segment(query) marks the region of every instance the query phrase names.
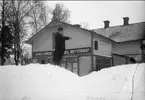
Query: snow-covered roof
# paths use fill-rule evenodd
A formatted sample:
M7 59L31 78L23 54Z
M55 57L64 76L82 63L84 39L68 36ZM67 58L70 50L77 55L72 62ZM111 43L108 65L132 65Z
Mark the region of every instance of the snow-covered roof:
M119 42L131 41L135 40L139 40L145 38L145 22L139 22L141 23L136 23L127 25L123 25L111 27L104 29L105 28L94 29L95 32L101 35L111 39L114 41Z

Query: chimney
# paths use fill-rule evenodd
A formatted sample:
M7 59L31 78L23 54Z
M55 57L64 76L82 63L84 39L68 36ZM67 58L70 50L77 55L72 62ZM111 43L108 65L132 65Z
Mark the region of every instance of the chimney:
M129 25L129 17L125 17L123 18L124 22L124 25Z
M106 20L105 22L104 20L104 27L105 29L109 27L109 25L110 21Z

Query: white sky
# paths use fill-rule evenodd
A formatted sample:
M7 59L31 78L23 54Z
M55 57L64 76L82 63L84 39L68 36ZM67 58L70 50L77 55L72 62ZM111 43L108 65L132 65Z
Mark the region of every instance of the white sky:
M103 21L105 20L109 20L110 22L110 26L122 25L123 23L123 17L128 17L130 18L129 22L131 23L142 22L144 21L145 23L145 1L47 1L48 5L54 7L55 3L63 3L71 12L71 16L70 21L71 19L72 24L78 24L81 22L88 22L89 24L89 28L92 29L104 27L104 25Z

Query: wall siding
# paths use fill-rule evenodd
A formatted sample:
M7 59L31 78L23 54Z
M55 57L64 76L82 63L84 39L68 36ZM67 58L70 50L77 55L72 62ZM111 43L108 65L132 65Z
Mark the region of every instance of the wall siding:
M93 45L94 43L94 41L98 41L98 50L95 50L94 45L93 47L95 56L96 55L104 56L111 57L112 49L112 42L99 36L95 35L93 41Z
M82 30L78 28L76 28L69 26L65 25L61 25L64 29L64 36L68 36L73 38L71 40L67 40L66 43L66 49L79 48L87 47L91 47L91 37L90 33ZM47 28L46 28L42 31L41 35L38 36L33 43L33 52L40 51L48 51L53 50L52 47L52 33L57 31L58 25L57 27L55 26Z
M112 50L113 53L124 54L139 54L141 52L140 45L140 41L131 41L133 42L129 42L117 43L113 44L113 52Z

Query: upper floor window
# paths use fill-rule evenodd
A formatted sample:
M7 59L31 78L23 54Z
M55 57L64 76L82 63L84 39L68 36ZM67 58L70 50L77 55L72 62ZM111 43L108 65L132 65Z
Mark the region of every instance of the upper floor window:
M94 46L95 50L98 50L98 41L94 41Z

